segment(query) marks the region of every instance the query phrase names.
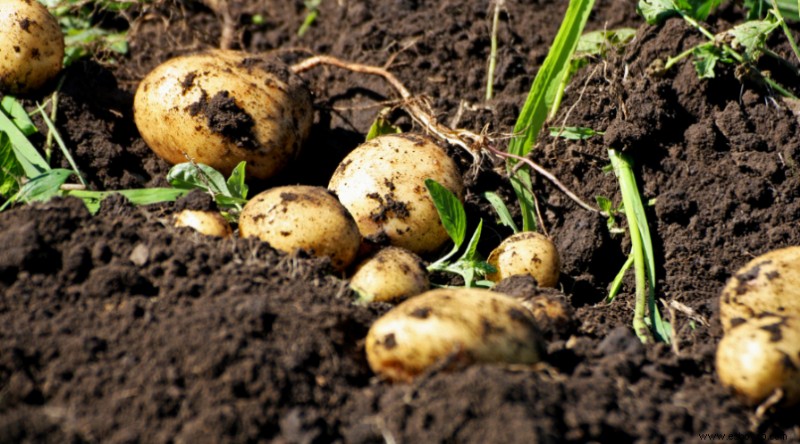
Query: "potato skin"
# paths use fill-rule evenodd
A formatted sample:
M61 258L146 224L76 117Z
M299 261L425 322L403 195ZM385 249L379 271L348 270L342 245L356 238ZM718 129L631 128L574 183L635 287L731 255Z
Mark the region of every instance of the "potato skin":
M232 231L230 224L224 219L220 213L212 211L187 210L182 211L176 215L174 225L177 227L189 227L200 233L208 236L223 237L231 237Z
M456 368L473 363L533 364L541 360L544 354L544 347L540 334L532 317L525 307L509 296L480 289L454 288L432 290L404 301L379 319L371 326L366 339L366 352L369 365L376 374L391 381L408 381L435 365L443 364Z
M497 282L505 278L516 275L529 275L535 278L540 287L553 287L557 284L560 273L561 262L559 253L554 244L550 239L539 233L533 232L520 232L509 237L490 253L487 262L496 268L497 272L488 274L487 279Z
M57 75L61 71L64 55L64 38L57 20L49 12L45 6L35 0L0 0L0 53L0 92L15 94L30 92L39 88Z
M325 188L309 186L284 186L267 190L257 195L246 204L239 218L240 237L257 237L269 243L275 249L290 253L303 249L318 257L329 257L335 270L344 270L355 258L361 242L361 238L354 220L344 207Z
M148 146L161 158L172 164L186 162L188 157L197 162L209 165L227 175L241 161L247 161L247 175L263 180L272 177L296 157L313 121L313 111L311 97L302 80L291 72L281 62L236 51L216 50L173 58L158 66L143 79L138 88L134 100L134 116L137 127Z
M342 161L330 180L329 189L335 193L343 204L353 215L363 236L372 239L386 238L391 245L405 248L417 254L426 254L437 250L449 239L431 199L424 182L429 178L434 179L462 199L464 188L460 174L453 160L429 138L413 134L394 134L377 137L357 147Z
M782 404L787 407L800 401L800 318L788 316L764 315L760 317L750 319L732 329L724 335L718 346L716 356L716 367L721 382L732 389L747 402L752 405L761 403L777 389L782 389L784 393Z
M800 317L800 246L795 246L772 251L757 257L748 263L734 274L723 289L720 299L720 314L723 330L727 332L743 321L762 314L790 315Z
M395 247L386 247L360 263L350 280L350 285L360 296L360 302L396 302L421 293L429 289L430 284L427 270L420 257L406 249Z

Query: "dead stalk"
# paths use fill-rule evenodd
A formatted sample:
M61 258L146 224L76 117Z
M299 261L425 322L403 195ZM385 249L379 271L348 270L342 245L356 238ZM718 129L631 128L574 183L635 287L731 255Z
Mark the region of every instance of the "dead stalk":
M297 74L305 72L322 65L328 65L354 72L372 75L381 77L394 88L402 100L402 105L412 118L427 131L441 140L463 149L471 155L475 164L480 163L482 152L488 152L502 159L514 159L519 161L512 174L523 164L528 166L544 177L582 208L595 213L604 214L600 210L588 204L571 191L550 172L530 159L505 152L492 147L490 138L464 129L452 129L438 122L427 105L425 101L413 96L405 86L394 75L384 68L346 61L328 55L315 55L292 65L290 69Z

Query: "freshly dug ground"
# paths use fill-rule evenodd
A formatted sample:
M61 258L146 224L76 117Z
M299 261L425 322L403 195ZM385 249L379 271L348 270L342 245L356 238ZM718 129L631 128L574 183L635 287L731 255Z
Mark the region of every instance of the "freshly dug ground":
M209 198L197 193L173 203L136 208L120 197L108 198L93 217L78 200L64 199L13 208L0 216L0 442L104 442L479 442L695 442L712 433L733 441L800 441L800 408L756 414L719 385L712 358L719 339L718 294L731 273L754 256L779 247L800 244L800 129L797 116L780 100L723 68L713 80L698 80L689 60L658 77L648 67L699 42L697 34L676 18L661 26L644 25L630 0L598 0L589 29L639 28L633 43L580 71L569 89L556 123L602 130L605 135L578 142L542 136L533 156L587 202L601 195L620 202L615 176L604 171L609 146L632 153L651 223L658 264L658 288L675 331L675 345L642 345L630 331L633 286L630 277L612 305L601 302L629 249L625 234L610 235L605 219L579 207L544 179L534 178L545 222L564 259L560 288L576 309L577 327L550 332L548 365L537 369L476 366L452 373L434 371L409 384L388 384L373 376L366 363L362 341L370 324L386 307L353 306L351 292L325 261L281 254L256 240L206 238L168 222L176 209L210 207ZM501 16L495 99L483 101L491 19L490 1L437 0L323 1L318 19L302 38L296 33L306 14L300 0L233 3L234 46L252 51L278 50L291 63L316 52L389 68L413 93L426 96L441 121L477 131L485 128L501 145L507 136L563 15L567 0L508 0ZM59 98L57 125L94 190L164 186L168 166L152 154L138 134L132 120L132 94L144 74L168 57L218 45L223 22L201 3L182 1L138 6L130 14L130 54L113 62L86 59L69 68ZM395 105L393 92L382 80L333 68L319 68L303 75L316 95L315 131L293 169L270 183L253 184L252 193L277 183L325 184L338 161L360 142L380 109ZM484 254L508 234L479 195L493 190L514 202L501 165L487 160L477 174L469 173L469 157L451 147L467 176L469 217L473 228L481 216L488 225L481 247ZM740 7L726 5L709 20L717 32L743 19ZM785 67L766 65L786 85L799 81ZM795 65L784 38L777 34L769 43ZM407 130L418 129L397 109L389 116ZM108 26L126 26L127 22L107 17ZM31 107L46 96L25 98Z

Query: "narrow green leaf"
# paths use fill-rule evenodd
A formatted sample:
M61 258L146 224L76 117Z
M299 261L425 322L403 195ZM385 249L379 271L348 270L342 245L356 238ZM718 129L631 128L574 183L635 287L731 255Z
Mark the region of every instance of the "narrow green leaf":
M526 155L532 148L558 94L561 83L569 68L571 60L594 4L594 0L571 0L562 23L545 60L535 78L528 96L515 125L513 133L519 135L511 139L508 148L509 153L521 156ZM518 184L512 184L520 202L523 218L523 231L534 229L536 223L532 197L528 191L531 185L530 174L527 168L521 168L517 173ZM510 159L508 165L509 171L518 162Z
M476 229L467 245L467 246L461 259L469 261L473 261L476 260L477 251L477 247L480 239L483 224L483 220L481 219L477 228Z
M245 176L246 162L242 161L235 167L227 181L227 187L231 196L244 200L246 200L249 189L245 182Z
M61 194L60 188L74 172L66 169L51 169L43 174L33 178L22 186L14 199L16 201L20 201L28 203L35 201L46 201L55 196Z
M145 189L137 189L109 191L72 190L64 192L65 195L76 197L82 200L92 214L95 214L99 209L101 202L106 198L114 194L120 194L127 198L130 202L136 205L146 205L163 202L171 202L189 193L189 190L172 188L149 188Z
M484 192L483 196L492 206L499 217L502 224L512 229L514 233L518 233L519 230L512 217L509 210L499 195L493 192Z
M425 184L436 208L445 229L448 234L453 241L456 249L460 248L464 241L466 234L466 213L462 204L456 195L439 183L432 179L426 179Z
M26 136L30 136L38 131L24 108L13 96L7 95L0 102L0 108L6 113L21 132Z
M85 187L87 184L80 172L74 159L62 138L57 128L42 107L39 107L40 114L60 149L80 181Z
M634 254L629 254L628 258L619 271L611 283L609 287L609 293L606 299L606 303L611 303L618 293L621 288L624 278L626 273L634 263Z
M603 135L603 131L598 131L591 128L583 127L550 127L550 135L553 137L557 137L569 140L585 140L597 135Z
M22 132L4 112L0 111L0 131L5 132L10 140L16 158L22 167L26 177L31 178L39 176L51 169L45 160L28 139L26 135Z
M15 157L10 141L4 132L0 132L0 196L6 199L18 191L20 179L24 176L24 172L20 164Z

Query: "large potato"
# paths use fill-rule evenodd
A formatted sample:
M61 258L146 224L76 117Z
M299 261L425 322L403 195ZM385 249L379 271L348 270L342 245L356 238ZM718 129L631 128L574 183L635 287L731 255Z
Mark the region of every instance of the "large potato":
M395 302L422 293L430 288L428 272L421 259L415 254L408 250L397 247L386 247L359 264L350 281L350 285L359 295L361 302Z
M156 68L143 79L137 90L134 100L134 114L136 125L144 140L157 155L173 164L186 162L187 158L211 166L227 175L240 161L247 161L247 175L262 179L269 178L281 170L297 155L303 141L308 135L313 119L313 112L310 94L299 77L292 74L281 62L236 51L215 50L171 59Z
M289 253L303 249L316 256L330 258L333 266L338 270L344 270L355 258L361 242L361 238L354 220L344 207L325 188L308 186L284 186L267 190L257 195L246 204L239 218L239 229L241 237L257 237L269 243L273 248Z
M561 262L559 253L552 241L543 235L535 232L522 232L513 235L505 240L490 253L487 262L493 266L498 271L487 275L487 279L497 282L505 278L516 275L529 275L536 279L539 286L544 287L553 287L557 284L560 273Z
M532 364L542 359L544 347L542 339L532 316L525 307L509 296L480 289L455 288L432 290L407 300L388 312L371 326L366 339L366 351L369 364L373 371L384 378L395 381L407 381L431 367L439 364L454 368L477 362L487 363Z
M716 356L717 371L721 382L730 387L750 404L759 404L774 393L780 388L783 392L782 405L791 405L800 401L800 317L765 315L757 318L752 318L727 332L719 343Z
M800 316L800 247L795 246L769 252L753 259L734 274L722 291L720 302L720 315L723 328L726 332L739 323L761 314L772 314Z
M387 239L391 245L402 247L418 254L430 253L440 248L449 238L443 226L425 185L425 179L433 179L462 199L464 189L461 177L455 164L440 147L427 137L410 134L399 134L377 137L357 147L342 161L330 180L329 187L354 217L363 236L375 240Z
M35 0L0 0L0 92L14 94L30 92L42 86L60 72L64 56L64 39L58 22L41 3Z

